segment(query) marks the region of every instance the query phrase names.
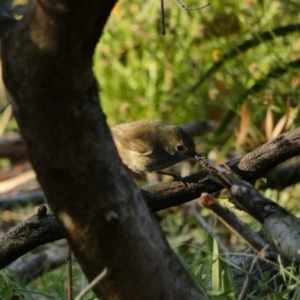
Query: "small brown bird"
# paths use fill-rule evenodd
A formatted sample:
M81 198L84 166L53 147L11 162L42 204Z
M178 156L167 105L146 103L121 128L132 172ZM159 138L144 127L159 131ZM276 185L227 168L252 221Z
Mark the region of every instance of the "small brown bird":
M157 172L189 158L193 157L197 158L199 156L195 149L195 144L193 138L185 131L181 127L158 121L138 121L116 125L110 128L119 154L124 164L129 168L136 173Z

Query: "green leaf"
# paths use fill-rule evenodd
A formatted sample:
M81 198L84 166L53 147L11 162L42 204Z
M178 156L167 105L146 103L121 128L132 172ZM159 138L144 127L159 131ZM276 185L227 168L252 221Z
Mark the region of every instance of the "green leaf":
M1 289L1 294L0 292L1 299L11 299L13 292L13 290L11 286L7 285Z
M0 274L0 291L5 287L6 283L6 281L4 275Z

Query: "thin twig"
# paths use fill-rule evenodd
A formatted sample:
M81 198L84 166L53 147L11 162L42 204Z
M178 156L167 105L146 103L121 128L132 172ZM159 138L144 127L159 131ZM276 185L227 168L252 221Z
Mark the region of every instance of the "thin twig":
M4 110L3 113L2 118L0 124L0 136L2 136L12 115L12 107L11 105L7 105Z
M72 254L70 246L68 246L67 248L67 252L68 270L68 300L73 300L73 286L72 269Z
M162 35L165 35L166 31L165 30L165 21L164 6L164 0L161 0L161 13L162 21L161 19L162 23Z
M107 268L105 268L90 284L85 287L75 299L76 300L82 300L85 295L98 283L106 276L107 272Z
M263 255L262 251L268 246L268 251L264 253L264 257L273 258L277 257L278 254L276 250L270 245L266 239L257 233L253 231L244 223L231 211L225 207L224 207L215 199L209 195L203 193L200 198L200 204L204 207L209 209L217 216L220 221L224 224L233 232L244 239L246 242L255 252L260 253L261 257Z
M199 10L206 7L210 5L208 2L206 5L200 7L194 8L189 8L184 5L180 0L176 0L179 5L183 8L188 11L192 11Z

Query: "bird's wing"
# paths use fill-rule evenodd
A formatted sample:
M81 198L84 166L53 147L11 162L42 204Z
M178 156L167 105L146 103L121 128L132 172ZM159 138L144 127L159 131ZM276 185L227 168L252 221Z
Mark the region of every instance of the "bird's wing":
M110 128L115 142L120 144L125 148L129 150L137 153L140 155L148 155L152 154L153 150L153 149L149 147L148 137L143 128L140 128L136 127L133 131L130 123L126 124L122 124L122 126L118 125Z

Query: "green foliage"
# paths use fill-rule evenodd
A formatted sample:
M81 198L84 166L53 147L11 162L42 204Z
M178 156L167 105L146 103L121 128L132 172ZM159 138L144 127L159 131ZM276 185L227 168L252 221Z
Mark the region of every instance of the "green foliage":
M208 243L212 256L210 262L210 266L208 270L211 270L212 289L211 293L214 297L214 299L235 299L235 285L232 278L228 263L222 258L222 254L219 252L219 248L216 240L212 236L212 235L208 233L207 238Z
M15 276L14 280L14 284L9 284L12 294L21 294L24 300L62 300L67 299L67 266L65 265L53 271L47 271L40 277L35 280L29 284L23 282ZM75 262L73 265L73 293L75 297L88 283L78 264ZM84 300L95 300L97 299L92 291L85 296ZM0 299L11 299L9 298L2 298L0 292ZM0 291L1 289L1 281L0 283Z
M299 61L299 24L295 23L299 6L289 1L248 1L244 0L234 1L209 1L209 7L194 11L186 11L174 1L165 3L166 36L161 34L161 19L159 3L152 1L141 2L135 1L129 3L120 0L114 10L95 54L95 71L98 76L102 89L101 93L103 107L111 124L141 119L159 119L179 124L196 119L207 118L217 121L220 125L213 136L206 137L208 150L214 147L229 149L234 146L236 141L232 136L233 132L237 133L246 114L241 111L242 105L246 105L250 115L250 124L247 130L252 136L244 136L239 143L253 148L265 141L265 122L268 109L273 113L274 125L293 108L297 107L300 84L298 73ZM190 0L183 3L186 7L199 7L199 2ZM283 130L299 125L298 119Z
M0 276L0 299L10 299L12 296L14 292L13 285L9 279L5 274L3 271L1 271Z

